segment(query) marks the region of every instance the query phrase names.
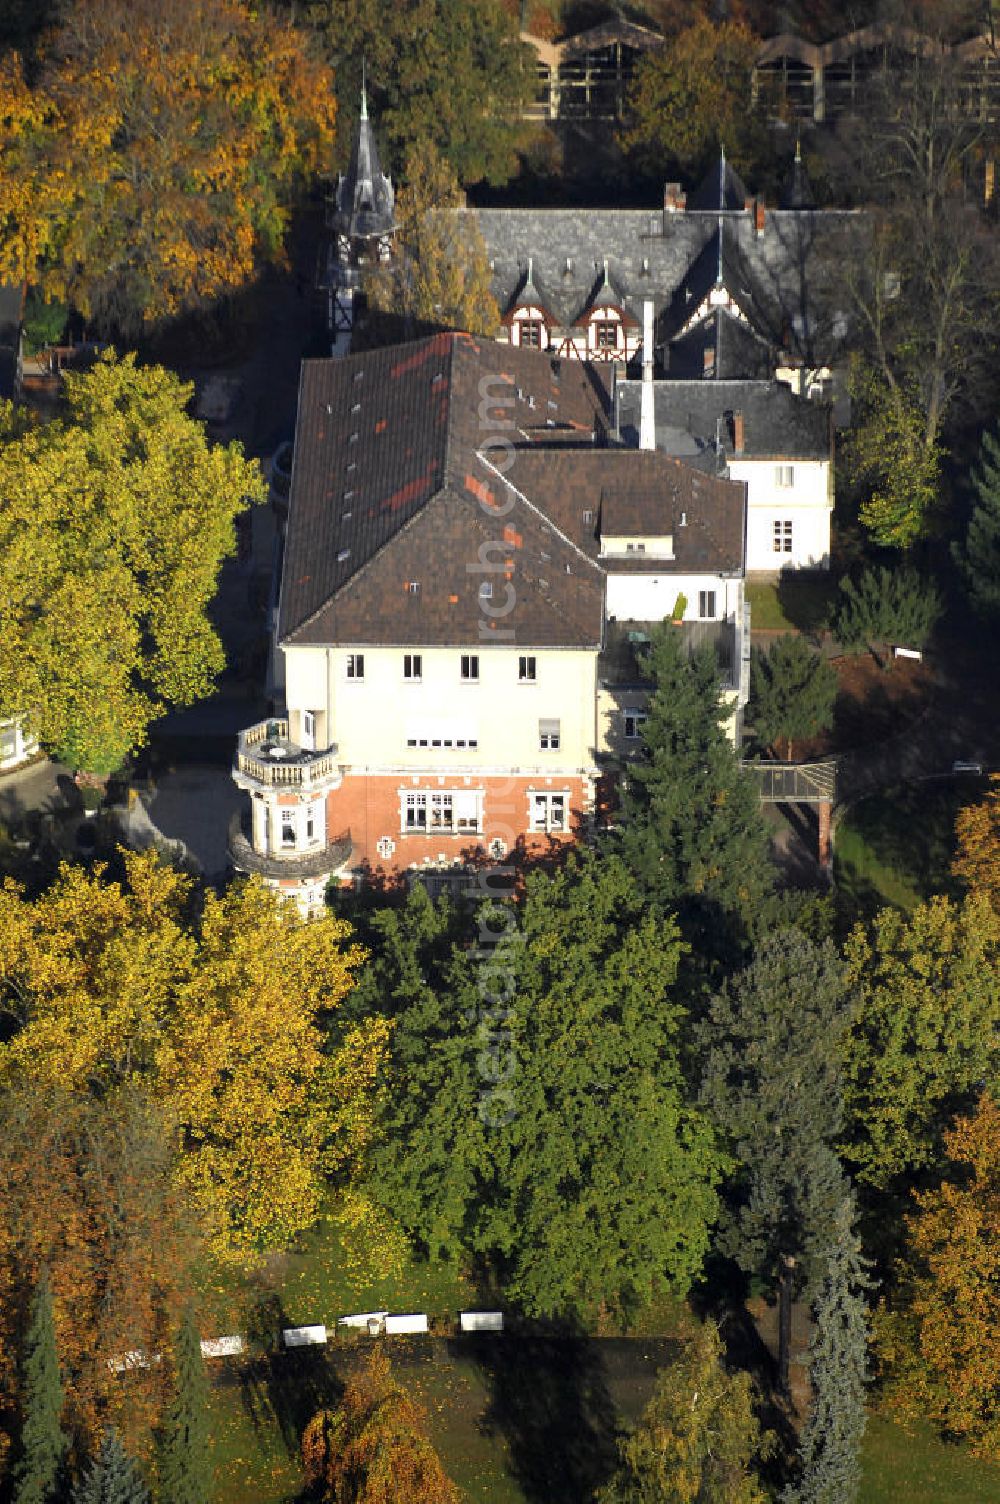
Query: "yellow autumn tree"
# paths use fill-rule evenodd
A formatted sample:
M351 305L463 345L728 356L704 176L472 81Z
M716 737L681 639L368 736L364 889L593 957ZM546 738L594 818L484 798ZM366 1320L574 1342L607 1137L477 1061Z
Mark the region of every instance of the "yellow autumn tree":
M306 1426L301 1445L307 1481L323 1504L393 1504L403 1499L409 1504L460 1504L462 1495L445 1472L428 1434L426 1413L409 1396L394 1377L386 1354L376 1347L362 1366L349 1377L337 1411L319 1411Z
M5 164L0 190L0 277L37 284L47 295L71 301L104 330L129 335L151 322L206 303L248 283L263 262L281 257L290 206L305 183L330 165L334 135L335 104L331 71L315 56L306 35L286 19L238 0L71 0L51 34L36 81L29 89L14 57L0 69L0 153Z
M882 1311L877 1325L877 1347L891 1404L909 1418L930 1419L947 1433L968 1439L977 1454L1000 1460L1000 1197L1000 1107L991 1095L984 1093L974 1114L958 1121L945 1139L953 1174L936 1189L916 1195L917 1210L908 1218L908 1253L892 1309Z
M125 855L126 882L64 866L53 888L32 902L10 881L0 891L0 991L11 1027L0 1049L0 1087L29 1087L42 1095L57 1089L102 1101L139 1089L154 1097L171 1136L173 1182L195 1209L217 1255L249 1260L258 1249L280 1247L314 1221L328 1198L336 1213L349 1198L351 1216L362 1221L355 1182L373 1130L374 1095L390 1027L383 1019L339 1026L338 1011L363 957L344 922L329 915L305 922L294 906L255 881L232 886L221 898L210 893L195 913L191 879L160 865L154 855Z
M18 411L0 405L0 462L6 482L0 514L0 715L21 714L45 747L72 766L99 773L112 772L131 748L143 743L149 722L171 705L188 704L210 692L224 663L223 648L207 613L222 561L235 547L234 518L266 493L258 463L245 458L239 444L210 445L203 426L186 413L194 388L161 367L140 367L132 356L119 360L110 351L86 374L67 373L65 414L52 422L27 427Z
M982 800L959 811L956 820L956 854L952 867L953 874L966 884L971 893L980 895L991 903L994 909L1000 912L1000 775L995 774L990 776L990 789Z
M397 206L398 233L393 260L372 270L366 282L366 292L374 308L422 325L459 329L474 334L494 336L499 324L499 310L491 291L491 274L485 244L473 213L454 214L464 197L453 169L432 144L424 141L408 150Z

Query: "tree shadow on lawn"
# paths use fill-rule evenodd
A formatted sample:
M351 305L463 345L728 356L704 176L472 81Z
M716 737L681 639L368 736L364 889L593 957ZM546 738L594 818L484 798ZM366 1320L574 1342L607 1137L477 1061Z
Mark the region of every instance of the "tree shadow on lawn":
M326 1347L303 1347L286 1351L280 1347L282 1328L292 1325L277 1297L269 1297L255 1310L250 1342L265 1347L263 1355L240 1374L242 1407L256 1432L277 1428L290 1455L297 1454L304 1427L319 1410L336 1407L342 1395L344 1383L338 1378Z
M461 1355L475 1359L490 1389L490 1401L480 1426L488 1436L500 1431L507 1443L513 1473L526 1498L539 1504L579 1504L609 1477L617 1460L616 1440L618 1416L607 1385L598 1345L574 1330L555 1326L547 1329L461 1340Z

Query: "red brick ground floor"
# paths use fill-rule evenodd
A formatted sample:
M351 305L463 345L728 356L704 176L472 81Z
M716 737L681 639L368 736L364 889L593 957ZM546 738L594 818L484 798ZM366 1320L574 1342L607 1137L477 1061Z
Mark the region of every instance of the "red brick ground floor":
M446 866L488 856L500 861L519 845L530 852L548 850L552 841L572 841L593 815L594 781L576 771L573 775L479 775L432 772L386 774L346 773L339 788L327 794L326 825L328 842L350 833L352 847L351 866L354 871L365 868L388 873L429 866Z

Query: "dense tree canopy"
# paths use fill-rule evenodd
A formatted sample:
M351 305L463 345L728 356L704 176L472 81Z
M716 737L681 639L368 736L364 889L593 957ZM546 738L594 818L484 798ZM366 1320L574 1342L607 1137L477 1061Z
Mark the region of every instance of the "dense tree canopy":
M313 25L319 28L336 66L342 115L356 118L363 63L370 110L395 166L400 166L407 148L434 146L450 164L461 184L505 183L518 169L517 148L527 140L522 114L534 91L534 56L520 41L515 19L498 0L398 0L392 6L373 0L308 0L307 13Z
M974 499L964 544L954 546L955 557L965 582L973 610L984 619L995 621L1000 615L1000 438L995 433L983 432L978 463L971 476Z
M665 165L696 173L706 170L722 148L741 172L756 167L761 156L768 156L764 114L751 107L751 77L757 43L747 27L737 22L719 22L703 17L670 39L665 47L649 52L638 64L628 101L628 121L622 142L646 165L661 171Z
M336 105L330 71L312 57L303 34L291 24L240 0L74 0L62 10L34 83L26 85L16 55L5 58L0 79L0 150L6 167L0 185L0 275L40 286L47 295L70 300L106 333L131 334L145 324L209 302L247 283L262 263L281 256L290 201L302 182L330 166Z
M171 1131L174 1179L197 1203L218 1251L248 1255L261 1246L279 1246L314 1220L331 1175L343 1174L370 1134L373 1083L388 1031L379 1018L343 1028L330 1048L326 1034L362 956L346 944L348 926L330 915L306 923L295 908L255 881L206 896L200 914L190 917L191 882L147 856L127 857L127 887L66 867L52 889L30 904L12 884L0 891L0 982L13 1034L0 1048L0 1080L45 1091L60 1087L110 1100L128 1087L154 1092Z
M748 967L728 982L712 1000L699 1032L702 1078L700 1102L722 1131L736 1162L729 1188L730 1219L719 1244L746 1272L772 1279L782 1258L794 1258L808 1280L818 1277L845 1186L834 1147L842 1122L842 1053L850 1017L850 1000L845 972L830 942L815 944L793 929L761 940Z
M960 810L956 818L956 853L952 870L973 895L978 895L992 904L994 911L1000 914L1000 775L993 774L990 779L990 786L984 798Z
M845 1087L848 1136L843 1148L860 1181L883 1188L939 1162L943 1131L955 1112L968 1104L979 1083L995 1075L1000 1024L1000 920L986 899L972 896L960 905L936 896L908 917L893 909L883 909L870 926L857 926L846 947L849 975L859 998L847 1045Z
M171 705L188 704L209 692L224 662L221 644L207 613L223 558L234 549L234 519L246 504L265 495L259 466L245 459L238 445L209 445L203 426L186 414L193 388L165 370L106 354L89 373L65 375L66 412L53 421L34 426L9 407L0 413L0 454L5 480L5 503L0 514L0 704L3 714L21 714L46 748L73 766L104 774L117 767L131 748L143 742L149 722Z
M891 1402L907 1416L929 1418L948 1434L968 1439L978 1454L1000 1460L1000 1344L996 1341L1000 1317L1000 1107L986 1093L971 1116L958 1120L944 1138L951 1171L941 1186L916 1195L916 1209L908 1219L909 1249L891 1310L880 1315L877 1349L887 1378Z
M376 1156L377 1186L404 1226L435 1253L475 1253L491 1261L512 1296L533 1314L641 1303L659 1280L684 1290L700 1269L715 1211L720 1160L706 1121L683 1103L676 1039L680 1010L670 997L681 949L674 925L643 915L633 884L620 864L573 858L564 873L529 876L521 912L495 905L481 913L478 951L457 950L423 982L420 960L432 954L437 936L418 911L428 900L413 898L425 939L411 950L393 915L392 959L374 974L387 995L411 994L397 1022L383 1128L386 1145Z

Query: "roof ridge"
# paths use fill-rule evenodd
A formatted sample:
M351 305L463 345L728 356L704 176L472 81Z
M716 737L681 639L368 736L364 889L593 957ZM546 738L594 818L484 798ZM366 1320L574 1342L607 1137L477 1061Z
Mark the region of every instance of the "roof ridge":
M477 449L474 456L483 464L528 507L528 509L545 522L561 540L600 574L604 573L598 564L593 560L559 528L550 515L535 504L517 487L490 461ZM539 449L538 453L545 452Z

